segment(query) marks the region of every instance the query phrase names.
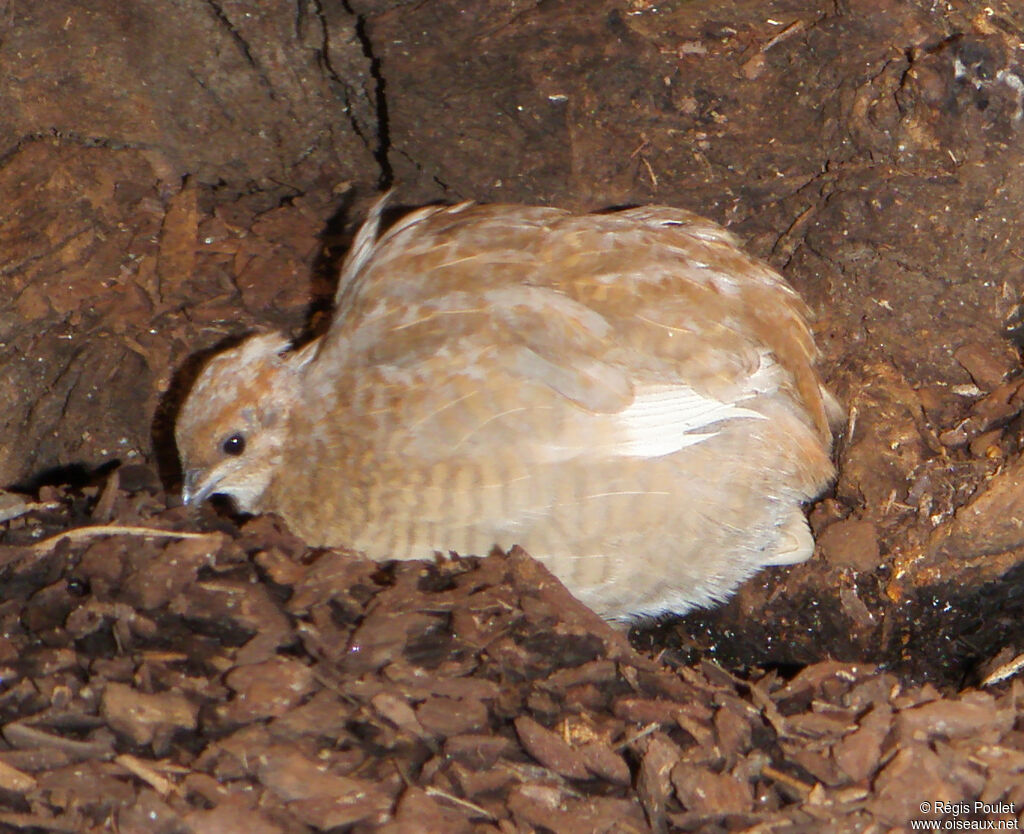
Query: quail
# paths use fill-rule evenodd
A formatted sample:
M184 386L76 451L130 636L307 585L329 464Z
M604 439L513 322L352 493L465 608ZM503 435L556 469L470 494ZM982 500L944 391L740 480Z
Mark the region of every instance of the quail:
M350 546L377 560L430 558L437 553L480 554L519 545L546 565L578 598L606 618L623 622L719 603L762 566L803 562L815 547L802 507L825 489L835 474L829 453L839 408L820 380L807 308L788 283L765 263L744 253L727 230L688 211L659 205L583 215L543 206L463 204L414 210L380 235L381 200L357 235L341 271L333 319L323 336L295 348L279 334L256 334L208 361L182 405L175 429L189 504L222 493L247 513L274 512L312 546Z

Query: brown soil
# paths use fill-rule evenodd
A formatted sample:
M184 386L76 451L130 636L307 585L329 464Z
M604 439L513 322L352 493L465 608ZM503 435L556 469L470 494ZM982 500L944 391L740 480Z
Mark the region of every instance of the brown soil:
M1012 674L1024 649L1024 378L1019 351L1024 255L1016 246L1024 199L1024 12L1007 2L572 0L561 2L198 3L12 0L0 7L0 253L0 482L16 488L0 495L0 830L91 832L562 832L902 830L916 816L1017 818L1024 812L1024 688ZM173 505L178 475L168 425L201 356L228 338L265 323L297 334L323 325L338 257L375 191L393 183L408 206L439 199L551 203L581 209L654 201L690 208L724 223L785 274L814 308L827 378L849 410L836 489L810 512L820 548L809 564L760 574L725 607L636 632L630 645L579 606L526 555L382 567L345 552L309 550L269 518L237 523L208 507L198 518Z

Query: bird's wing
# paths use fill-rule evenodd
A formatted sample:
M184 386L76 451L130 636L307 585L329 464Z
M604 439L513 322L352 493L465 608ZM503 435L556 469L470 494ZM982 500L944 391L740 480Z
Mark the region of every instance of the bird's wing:
M731 234L683 210L657 207L580 217L556 209L467 205L421 210L402 220L370 248L363 238L346 280L344 303L321 345L318 366L345 370L344 408L355 415L372 415L373 429L393 420L392 437L402 437L409 454L452 454L452 443L471 455L510 441L548 450L552 456L580 454L656 456L670 453L714 434L714 425L730 419L760 419L759 400L782 391L822 434L828 431L822 394L812 366L814 349L801 300L774 271L737 250Z

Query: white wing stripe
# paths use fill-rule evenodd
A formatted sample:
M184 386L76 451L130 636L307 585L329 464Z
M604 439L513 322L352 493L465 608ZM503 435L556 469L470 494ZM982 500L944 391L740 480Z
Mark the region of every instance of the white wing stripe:
M716 431L700 431L726 420L741 419L766 419L762 413L702 395L688 386L660 386L656 388L637 391L634 402L615 417L622 430L622 440L606 450L609 454L620 456L657 457L673 453L687 446L695 444L714 436Z

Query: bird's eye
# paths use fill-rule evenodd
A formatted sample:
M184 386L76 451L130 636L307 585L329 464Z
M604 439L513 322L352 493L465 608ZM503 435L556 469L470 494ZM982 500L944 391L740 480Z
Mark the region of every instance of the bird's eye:
M222 450L226 455L237 456L242 455L245 450L246 443L245 438L242 434L233 434L222 443Z

